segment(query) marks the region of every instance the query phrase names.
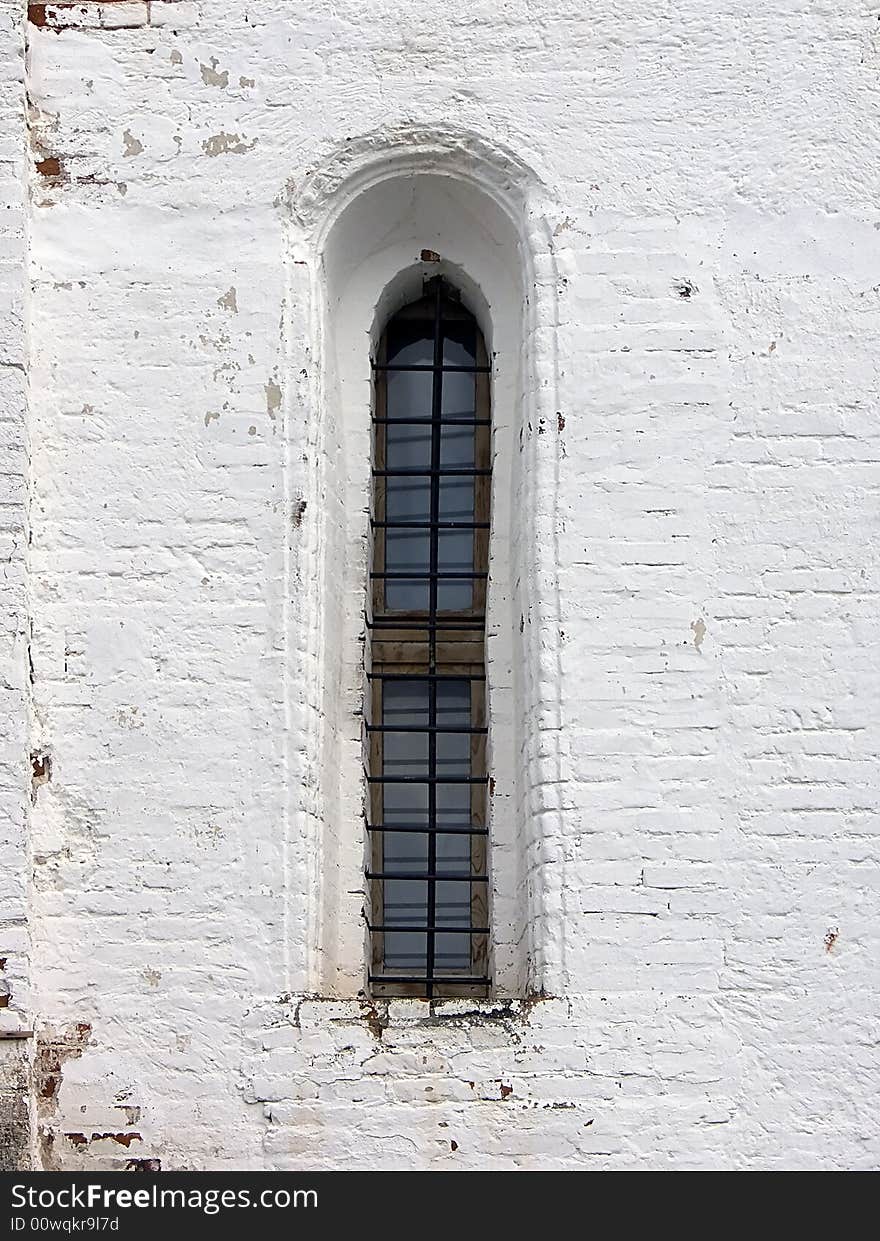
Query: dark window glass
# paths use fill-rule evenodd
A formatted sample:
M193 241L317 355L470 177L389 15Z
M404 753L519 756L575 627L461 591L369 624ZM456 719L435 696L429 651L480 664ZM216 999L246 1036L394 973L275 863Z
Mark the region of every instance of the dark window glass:
M369 778L371 985L378 994L485 994L488 986L485 624L490 482L489 366L479 329L452 289L436 279L421 300L403 309L388 325L377 356L372 515L374 533L369 602L370 649L366 755Z

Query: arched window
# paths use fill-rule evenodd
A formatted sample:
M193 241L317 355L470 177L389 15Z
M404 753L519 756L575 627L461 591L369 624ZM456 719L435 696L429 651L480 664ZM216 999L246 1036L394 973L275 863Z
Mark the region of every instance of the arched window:
M450 284L438 277L425 282L424 295L395 314L386 326L374 362L372 549L367 604L368 644L365 716L370 951L369 980L373 994L432 997L486 994L489 982L487 694L485 626L491 493L490 365L479 327Z

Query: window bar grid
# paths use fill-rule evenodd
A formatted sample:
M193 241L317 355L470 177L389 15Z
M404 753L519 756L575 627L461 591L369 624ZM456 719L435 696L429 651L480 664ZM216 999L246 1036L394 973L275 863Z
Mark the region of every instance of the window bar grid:
M439 519L440 485L440 462L442 395L443 372L437 369L443 361L442 312L442 286L438 280L435 286L434 328L434 368L432 393L430 521L433 525L429 535L430 552L429 613L431 620L437 620L439 540L436 524ZM428 809L428 822L435 825L437 821L437 742L436 733L432 731L428 737L429 764ZM427 932L426 951L427 999L433 999L436 932L432 929ZM427 884L427 925L433 929L436 919L436 879ZM432 679L429 683L429 726L433 729L437 723L437 682ZM428 872L435 872L437 835L432 833L428 838ZM436 630L429 631L429 671L436 674Z
M488 734L488 727L474 716L474 698L468 693L470 727L440 723L439 686L444 683L484 683L485 615L476 609L466 613L440 612L440 583L473 582L473 604L484 601L488 571L475 568L458 571L440 569L440 536L443 531L489 532L488 511L478 511L477 488L493 471L478 458L478 437L491 423L490 417L479 417L479 401L474 405L474 417L443 416L443 374L461 372L487 376L492 372L489 365L452 365L444 362L444 286L439 278L433 284L433 363L425 364L373 363L376 372L419 371L431 373L431 416L391 418L385 408L371 420L384 445L371 473L381 489L380 513L369 522L382 542L380 567L368 575L379 594L375 609L383 614L366 618L374 641L425 649L378 660L382 670L367 670L368 681L376 687L380 723L365 722L365 735L379 743L379 751L371 750L381 775L367 775L368 787L376 789L383 809L379 818L385 820L384 786L424 786L427 800L425 823L367 822L366 829L373 839L384 839L383 833L415 833L426 837L426 846L422 870L396 869L391 854L386 868L384 846L365 873L368 880L380 884L380 898L367 925L371 937L397 933L425 935L424 952L398 954L401 970L408 960L424 961L424 972L387 972L385 939L368 977L369 982L386 986L418 984L425 998L433 999L439 987L488 987L488 974L472 970L455 974L444 973L436 937L445 934L488 937L484 899L475 908L473 884L488 886L484 844L476 854L469 848L467 871L447 869L438 860L438 837L474 839L490 834L471 796L467 825L440 825L439 786L487 788L489 775L443 775L438 768L452 760L438 756L438 738L448 735L470 736L466 770L473 771L477 742ZM386 437L389 425L430 427L430 464L428 468L390 467ZM427 688L427 725L386 723L384 684L422 682ZM398 732L426 738L427 775L385 775L384 736ZM423 479L429 488L428 520L388 520L386 479ZM389 569L386 531L421 530L427 534L428 571ZM448 477L474 480L473 520L441 519L441 481ZM426 919L423 925L405 917L407 901L396 900L399 921L385 918L385 881L425 883L426 892L418 914ZM442 465L444 426L474 428L474 466ZM385 602L389 582L426 583L428 610L393 614ZM463 902L438 899L437 886L456 882L472 894ZM470 911L468 924L443 922L457 905ZM457 642L463 664L453 661ZM388 671L398 661L408 668ZM484 963L477 949L478 971Z

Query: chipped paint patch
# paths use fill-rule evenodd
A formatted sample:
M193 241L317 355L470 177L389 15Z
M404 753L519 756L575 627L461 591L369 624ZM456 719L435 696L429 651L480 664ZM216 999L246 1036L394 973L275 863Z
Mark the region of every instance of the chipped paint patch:
M211 57L209 66L200 62L200 71L202 80L204 84L223 89L227 88L229 81L229 74L227 70L217 71L218 62L215 57Z
M271 378L265 386L267 412L270 418L274 421L281 406L282 398L282 390L274 378Z
M228 133L221 131L202 142L202 150L209 156L214 157L224 154L243 154L251 150L257 143L257 139L247 142L237 133Z
M143 144L127 128L123 133L124 153L125 157L133 157L142 153L144 149Z
M691 623L690 627L694 635L693 644L698 651L700 651L706 632L706 625L702 618L698 618L697 620Z

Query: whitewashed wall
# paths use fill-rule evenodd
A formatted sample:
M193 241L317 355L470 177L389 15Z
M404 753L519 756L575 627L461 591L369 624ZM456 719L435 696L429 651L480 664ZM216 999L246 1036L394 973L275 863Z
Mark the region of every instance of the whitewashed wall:
M0 631L11 891L0 928L21 934L25 806L33 855L32 990L20 1021L36 1025L37 1157L44 1168L189 1167L874 1167L880 1160L876 1099L878 711L877 385L880 261L876 118L880 64L878 9L859 0L652 4L456 0L127 2L30 6L30 23L16 28L17 5L3 2L4 192L16 203L19 123L30 192L31 712L28 724L22 545L26 480L20 370L0 368L17 387L1 433L14 441L2 510L12 529ZM512 152L546 206L550 229L558 327L537 322L536 390L555 382L558 407L524 425L525 454L555 487L555 518L534 561L532 638L545 717L533 722L546 820L528 876L554 912L547 996L493 1004L362 1003L307 994L317 903L333 881L307 846L318 810L314 691L290 667L337 670L351 656L328 640L352 625L317 626L310 573L322 566L323 513L333 505L310 411L320 353L304 290L320 286L297 210L307 200L319 221L348 148L457 134L463 176ZM26 135L13 53L23 28L28 42ZM29 797L29 752L51 754L51 778ZM3 325L3 359L23 356L14 316ZM332 595L341 618L361 606L352 588ZM12 242L11 296L26 283Z
M0 0L0 1168L29 1167L32 1129L28 1084L33 1042L26 1036L30 1026L28 899L29 872L27 818L31 780L29 755L27 550L28 536L28 450L26 424L26 361L25 300L26 269L24 37L21 5L12 0Z

